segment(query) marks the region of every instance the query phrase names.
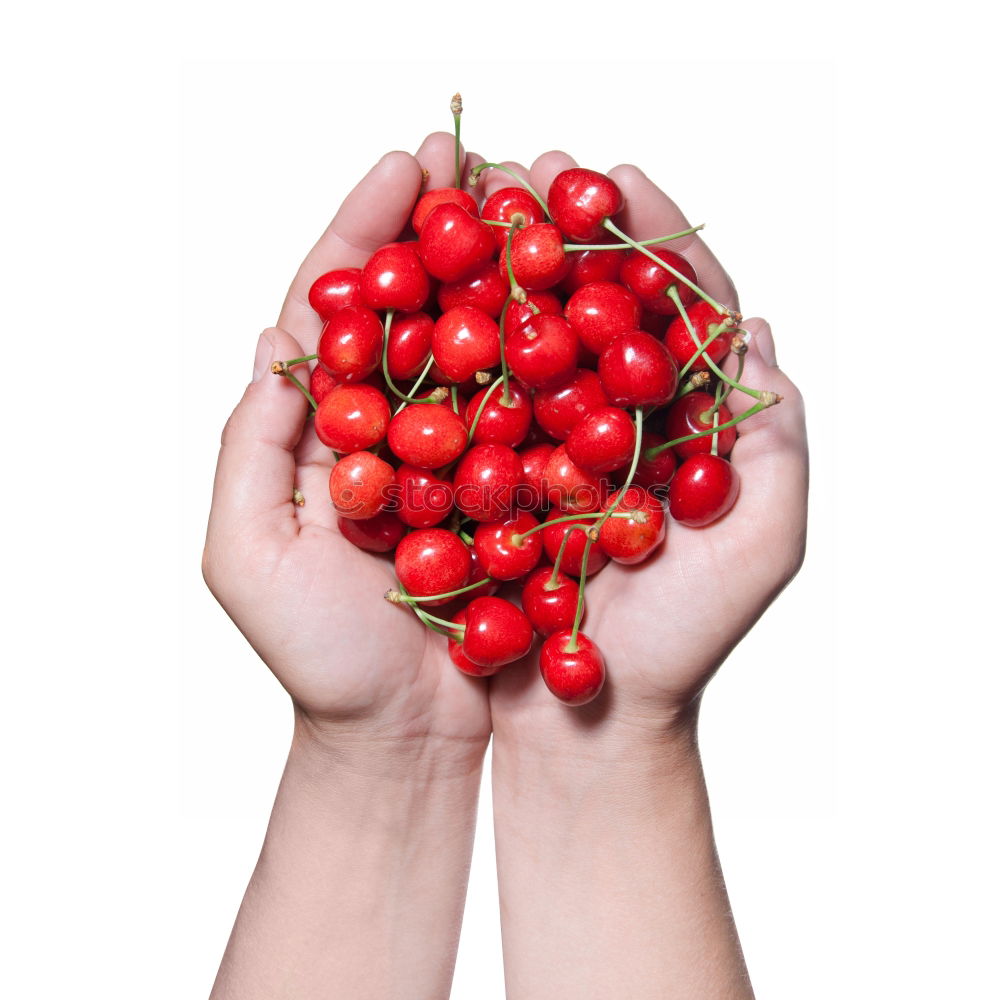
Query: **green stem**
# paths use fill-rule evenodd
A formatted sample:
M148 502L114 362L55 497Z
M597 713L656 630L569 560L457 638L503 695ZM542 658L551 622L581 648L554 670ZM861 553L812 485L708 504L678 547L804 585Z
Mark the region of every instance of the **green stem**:
M401 391L394 383L389 373L387 358L391 327L394 315L396 309L387 309L384 330L382 356L382 371L387 385L395 396L406 403L423 404L435 404L440 401L431 397L423 398L416 398ZM430 358L425 369L425 373L429 370L434 358Z
M452 100L451 109L453 114L455 141L455 187L461 189L460 138L462 106L460 95L456 94Z
M645 255L659 266L665 269L715 309L721 315L729 315L729 310L720 304L706 292L697 285L666 262L632 239L607 218L602 225L632 247Z
M726 384L725 389L721 396L717 398L715 405L712 412L716 412L726 401L733 390L733 385ZM745 358L745 352L738 354L737 369L734 379L738 384L743 374Z
M455 638L456 631L460 630L464 633L464 629L456 623L446 621L431 615L417 605L409 604L411 609L425 626L449 638ZM401 583L398 589L402 597L410 597ZM448 629L441 626L452 626Z
M512 170L498 163L484 163L479 165L472 170L472 177L477 179L481 172L487 169L496 169L516 179L536 200L542 208L547 218L551 221L551 217L545 202L529 183Z
M416 393L429 373L434 363L434 358L432 353L428 359L420 375L414 383L410 390L411 394ZM396 415L408 406L408 400L404 400L397 409L394 415Z
M286 366L291 366L312 361L318 359L318 353L292 359L281 362Z
M748 418L780 401L781 397L773 393L764 392L761 400L738 416L730 420L699 432L677 438L652 448L643 453L646 460L651 460L667 449L676 445L701 438L735 426Z
M564 251L602 250L626 250L635 246L644 247L660 244L694 234L704 229L705 225L701 224L685 230L665 236L631 243L603 244L563 244Z
M468 439L471 443L481 416L490 397L499 384L504 380L500 377L491 384L480 403L473 420L468 431Z
M411 604L435 601L458 596L493 582L492 578L486 577L484 579L455 590L449 592L432 595L418 597L414 597L409 595L404 595L400 591L400 598L394 599L394 603L407 603Z
M299 389L309 403L313 411L318 410L318 404L312 395L302 382L289 370L285 369L278 370L277 364L272 369L273 374L278 374L287 379Z
M571 526L564 533L553 567L552 574L543 589L553 590L557 588L557 580L560 567L569 538L573 530L580 530L589 531L590 525L575 524Z
M458 392L458 385L453 384L450 391L451 395L452 407L456 415L459 415Z

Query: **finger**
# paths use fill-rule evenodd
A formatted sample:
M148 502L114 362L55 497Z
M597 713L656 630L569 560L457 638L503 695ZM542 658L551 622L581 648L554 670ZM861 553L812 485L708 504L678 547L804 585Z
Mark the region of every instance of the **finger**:
M327 229L305 259L290 287L277 326L291 334L307 353L313 354L323 323L308 304L308 290L317 277L334 268L362 266L377 248L396 239L404 227L420 190L422 177L420 163L408 153L397 151L386 154L348 195Z
M462 188L474 198L479 206L481 207L484 197L482 185L473 186L471 182L472 171L476 167L485 162L484 158L475 152L466 153L463 173Z
M538 157L532 165L530 172L530 183L542 198L547 200L548 190L555 177L564 170L578 166L575 160L563 151L554 150L545 153Z
M420 165L427 173L424 189L426 191L442 188L454 187L456 178L455 157L455 139L453 134L442 132L435 132L427 136L415 154L416 158ZM460 167L464 164L465 156L464 149L460 147L459 154Z
M299 355L302 347L286 332L273 327L261 334L254 366L254 378L225 426L217 467L209 525L209 544L224 546L228 553L256 548L262 539L294 535L297 530L293 492L295 481L295 463L293 452L301 437L308 404L299 390L285 378L271 373L270 366L274 361Z
M502 161L500 165L515 173L515 177L504 171L492 169L486 171L482 182L479 186L483 189L484 197L488 198L498 191L508 187L524 186L519 184L519 180L528 181L529 175L529 170L521 164L515 161Z
M632 164L615 166L607 175L620 187L625 199L624 208L615 220L620 229L636 240L645 240L690 228L691 224L673 201L650 180L643 172ZM699 285L722 304L738 310L738 296L734 285L726 272L699 236L691 235L664 245L683 255L695 269Z
M335 453L321 442L311 427L307 427L294 453L296 485L301 495L301 505L297 506L296 513L300 527L311 525L336 530L338 514L330 499L329 488L330 473L335 463Z

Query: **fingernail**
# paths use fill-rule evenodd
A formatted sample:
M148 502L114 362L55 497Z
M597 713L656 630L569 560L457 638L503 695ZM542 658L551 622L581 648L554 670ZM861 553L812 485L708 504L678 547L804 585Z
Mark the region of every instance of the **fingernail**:
M771 329L767 321L762 321L753 333L751 339L751 345L755 347L761 358L767 366L773 367L777 366L775 347Z
M273 345L265 334L261 334L259 338L256 350L253 371L253 382L257 382L267 371L270 366L273 349Z

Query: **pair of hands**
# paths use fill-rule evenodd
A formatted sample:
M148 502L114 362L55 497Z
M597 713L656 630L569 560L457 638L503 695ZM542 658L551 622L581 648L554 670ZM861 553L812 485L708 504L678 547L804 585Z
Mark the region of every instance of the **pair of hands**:
M391 563L356 548L340 535L327 491L332 455L306 427L307 404L295 386L269 373L271 362L314 352L322 325L306 300L313 279L334 267L362 266L376 248L398 237L421 190L450 185L454 175L453 137L435 132L415 154L387 153L351 193L298 271L275 327L261 335L252 380L224 430L203 567L210 589L294 700L300 730L320 738L348 739L398 759L435 757L462 762L480 757L493 731L529 752L573 754L632 733L656 738L679 727L692 727L700 693L718 666L796 571L804 553L807 479L806 442L801 394L777 366L769 326L758 318L742 324L751 334L743 381L782 394L784 401L744 423L731 458L741 475L741 493L731 514L704 531L669 522L665 549L647 563L632 568L611 563L588 584L585 629L605 653L609 681L598 700L582 708L568 709L550 696L533 664L517 664L488 680L466 677L451 664L444 641L405 610L382 601L382 594L395 584ZM618 225L639 240L688 227L679 209L637 167L625 165L609 171L627 200ZM728 276L698 236L678 240L675 247L690 259L704 288L718 300L738 309L737 294ZM553 177L576 162L563 152L544 153L529 169L506 163L545 197ZM473 192L484 197L515 181L498 171L488 171ZM735 391L728 402L735 416L748 406L748 398ZM306 497L304 507L292 503L293 485ZM480 159L470 153L464 163L465 176Z

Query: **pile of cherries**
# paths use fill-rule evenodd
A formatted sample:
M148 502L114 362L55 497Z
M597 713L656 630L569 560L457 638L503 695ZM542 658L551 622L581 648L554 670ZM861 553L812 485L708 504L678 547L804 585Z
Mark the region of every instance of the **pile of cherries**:
M701 227L638 244L613 225L624 198L612 179L589 169L569 168L553 180L546 203L523 182L495 192L481 204L460 186L456 151L456 186L426 191L413 206L409 232L374 253L363 268L342 268L316 277L309 299L324 324L316 355L276 363L272 370L298 384L314 410L315 434L337 455L328 484L344 538L371 553L393 553L399 586L384 597L411 610L430 628L445 635L454 665L468 674L484 677L529 654L536 632L543 638L539 663L546 685L563 702L578 706L596 697L605 680L605 663L598 646L581 631L586 581L610 561L634 565L650 557L664 542L667 518L699 528L725 515L735 503L740 479L727 457L736 440L736 424L780 398L740 384L745 343L737 315L698 287L695 271L684 257L662 245ZM754 396L755 403L735 420L725 402L734 389ZM518 604L495 593L514 580L522 583ZM719 367L731 351L739 356L735 378ZM292 370L316 360L306 387ZM460 98L452 103L458 145Z

